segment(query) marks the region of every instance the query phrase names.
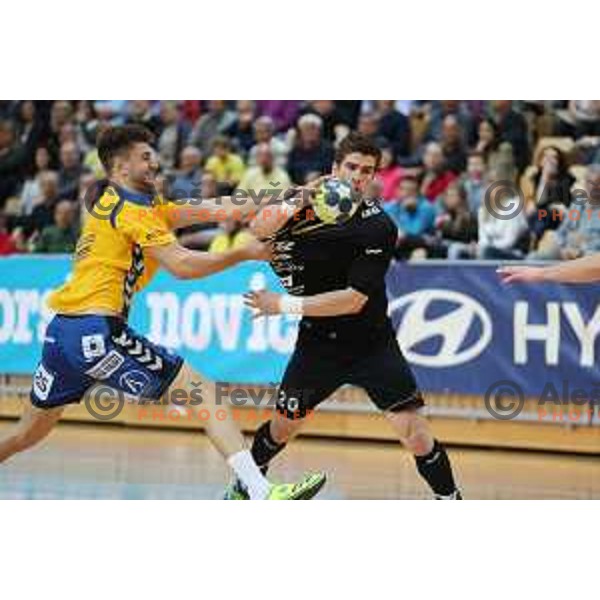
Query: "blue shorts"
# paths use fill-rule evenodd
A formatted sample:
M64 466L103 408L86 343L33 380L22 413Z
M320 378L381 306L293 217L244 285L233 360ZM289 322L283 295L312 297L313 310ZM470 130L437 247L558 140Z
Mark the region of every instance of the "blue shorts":
M47 327L41 360L34 375L31 393L31 403L38 408L49 408L82 401L87 390L98 382L133 396L157 400L165 393L178 374L183 364L182 358L138 335L121 318L101 316L72 316L56 315Z

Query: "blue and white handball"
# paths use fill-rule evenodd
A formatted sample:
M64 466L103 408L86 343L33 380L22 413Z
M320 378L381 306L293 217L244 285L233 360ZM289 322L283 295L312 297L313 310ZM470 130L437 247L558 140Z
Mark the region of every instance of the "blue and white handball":
M338 179L328 179L317 189L316 194L312 203L316 216L325 223L330 224L334 224L343 222L351 218L354 214L359 204L359 198L353 191L351 184L345 181Z

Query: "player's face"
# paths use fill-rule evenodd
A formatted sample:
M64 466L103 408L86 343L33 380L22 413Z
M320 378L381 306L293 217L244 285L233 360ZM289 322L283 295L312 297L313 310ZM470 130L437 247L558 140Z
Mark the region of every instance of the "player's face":
M156 175L159 166L156 153L152 147L146 143L136 143L130 150L123 164L127 181L130 187L137 190L148 192L154 191Z
M350 182L354 190L360 194L364 194L369 183L373 180L376 170L376 157L357 152L346 155L340 164L334 164L333 175L341 179Z

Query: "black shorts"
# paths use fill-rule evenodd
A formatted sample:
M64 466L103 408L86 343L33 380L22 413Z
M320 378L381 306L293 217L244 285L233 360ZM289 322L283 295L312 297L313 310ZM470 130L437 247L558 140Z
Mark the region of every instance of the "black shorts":
M380 410L393 412L423 407L424 402L413 373L402 353L392 329L386 329L377 336L366 338L344 336L334 331L316 331L312 328L301 325L295 350L288 364L281 383L277 403L278 412L290 419L302 418L342 385L349 384L363 388Z

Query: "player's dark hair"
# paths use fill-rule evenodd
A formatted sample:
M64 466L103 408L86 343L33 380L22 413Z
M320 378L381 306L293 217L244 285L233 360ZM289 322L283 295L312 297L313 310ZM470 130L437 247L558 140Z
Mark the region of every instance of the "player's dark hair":
M357 132L351 132L341 141L336 150L335 155L335 164L340 165L346 156L352 153L359 153L374 157L376 160L376 168L378 168L381 158L381 151L377 144L368 137Z
M102 131L99 135L97 141L97 145L99 158L107 174L110 173L114 164L114 158L118 155L128 152L133 144L140 143L145 143L152 144L154 140L153 134L146 128L140 125L126 125L124 126L110 127Z

